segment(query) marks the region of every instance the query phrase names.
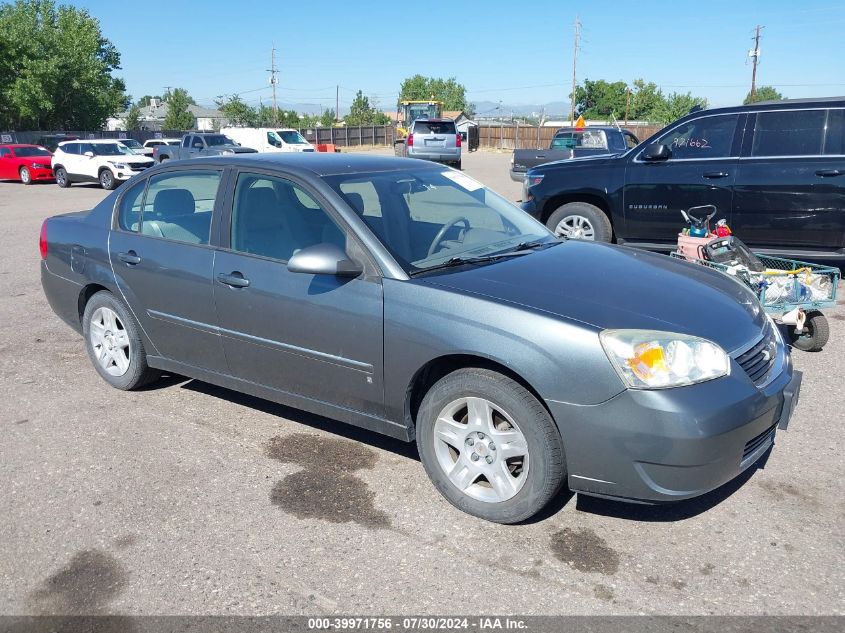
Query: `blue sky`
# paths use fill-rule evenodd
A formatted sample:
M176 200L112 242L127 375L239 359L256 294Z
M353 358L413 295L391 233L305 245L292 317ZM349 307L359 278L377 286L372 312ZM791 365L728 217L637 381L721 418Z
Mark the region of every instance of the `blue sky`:
M270 103L269 72L271 47L275 42L279 71L279 97L281 104L304 103L334 107L336 85L340 85L341 110L348 106L358 88L375 99L383 109L393 109L402 79L415 73L455 78L467 87L470 101L500 101L510 105L568 100L571 79L573 23L577 13L583 25L578 77L630 81L640 77L657 83L666 91L690 92L707 97L713 107L741 102L750 87L751 67L745 60L756 23L763 24L758 85L773 84L789 98L845 94L845 36L845 2L830 0L790 2L784 0L606 1L533 0L526 2L463 0L424 3L374 0L301 2L256 0L146 1L129 5L111 0L75 0L69 3L83 7L100 20L103 32L122 52L122 75L132 96L162 93L165 86L185 87L200 104L211 104L218 95L236 93L251 104Z

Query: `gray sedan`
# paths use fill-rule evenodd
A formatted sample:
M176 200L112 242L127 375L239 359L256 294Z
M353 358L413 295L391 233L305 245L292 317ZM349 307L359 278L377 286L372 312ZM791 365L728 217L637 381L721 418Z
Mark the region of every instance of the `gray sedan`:
M785 427L796 402L801 373L793 371L787 346L750 291L724 275L659 255L605 244L558 240L541 224L461 172L432 163L407 159L342 155L262 155L205 158L155 167L132 179L90 211L48 218L41 232L42 285L53 310L84 337L93 366L106 381L120 389L135 389L170 371L285 404L416 443L423 464L435 487L457 508L495 522L522 522L542 509L564 485L581 493L648 502L672 501L700 495L733 479L770 449L778 429Z

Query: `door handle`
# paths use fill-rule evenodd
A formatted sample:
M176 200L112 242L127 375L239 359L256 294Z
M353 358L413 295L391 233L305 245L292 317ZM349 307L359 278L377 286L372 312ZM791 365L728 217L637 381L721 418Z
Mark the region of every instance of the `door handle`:
M250 285L249 279L244 278L240 272L235 271L230 274L217 274L217 280L221 283L234 288L244 288Z
M704 172L703 177L709 179L717 179L724 178L729 176L729 172L723 172Z
M134 250L131 250L127 252L118 253L116 257L129 266L133 266L138 264L141 262L141 258L136 254Z
M815 175L821 177L833 177L842 175L844 172L838 169L823 169L815 171Z

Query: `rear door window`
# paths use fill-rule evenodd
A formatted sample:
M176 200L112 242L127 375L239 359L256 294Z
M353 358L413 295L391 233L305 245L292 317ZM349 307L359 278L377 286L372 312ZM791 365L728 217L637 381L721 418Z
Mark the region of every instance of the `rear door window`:
M211 220L221 176L221 172L214 170L192 170L162 173L151 177L143 206L141 222L141 233L156 237L195 244L208 244L210 232Z
M751 153L752 157L820 155L822 151L822 143L824 134L826 115L826 110L789 110L785 111L758 112L756 119Z
M146 180L142 180L130 188L123 196L119 205L118 218L118 227L126 231L137 232L140 228L143 197L146 185Z

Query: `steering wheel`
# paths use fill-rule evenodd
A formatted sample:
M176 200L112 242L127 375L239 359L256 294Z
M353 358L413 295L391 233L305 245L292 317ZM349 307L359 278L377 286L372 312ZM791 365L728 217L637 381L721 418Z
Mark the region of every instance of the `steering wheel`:
M448 231L459 223L464 223L466 229L470 229L470 224L467 218L460 216L455 218L454 218L441 227L435 236L428 250L427 256L430 257L436 252L438 247L445 237Z

